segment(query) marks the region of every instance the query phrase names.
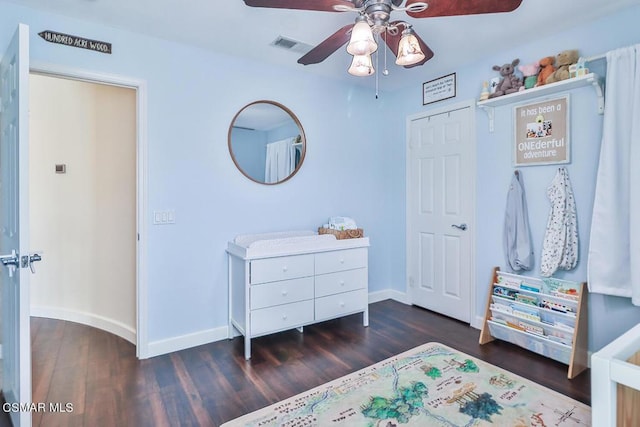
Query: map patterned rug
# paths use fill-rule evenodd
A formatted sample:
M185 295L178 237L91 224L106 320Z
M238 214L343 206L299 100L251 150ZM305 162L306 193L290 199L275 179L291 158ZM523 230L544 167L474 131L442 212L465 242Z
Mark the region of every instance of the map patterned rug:
M512 427L591 426L591 411L589 406L502 369L438 343L428 343L343 377L226 423L222 427L252 427L283 426L287 427L336 426L392 427L415 426L497 426Z

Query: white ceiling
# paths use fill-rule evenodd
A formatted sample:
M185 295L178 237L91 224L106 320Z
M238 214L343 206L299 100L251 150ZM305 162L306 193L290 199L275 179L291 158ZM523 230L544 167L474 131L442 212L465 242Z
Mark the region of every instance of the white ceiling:
M356 78L346 73L351 57L341 48L321 64L303 66L296 62L302 54L281 49L270 45L279 35L312 45L319 43L341 27L353 22L356 15L352 12L339 13L247 7L241 0L8 0L19 4L135 32L193 45L209 50L246 57L258 61L296 68L349 81L355 84L371 84L371 78ZM461 65L479 60L498 51L516 47L536 39L541 34L549 35L632 5L640 4L640 0L523 0L522 5L513 13L437 18L414 19L401 12L394 12L392 20L403 19L411 23L416 31L436 54L424 66L411 69L398 68L393 62L393 55L387 49L390 76L379 77L387 89L401 86L403 82L412 81L419 75L422 80L451 72ZM380 55L378 71L383 69L383 56ZM50 28L65 33L65 28ZM92 34L81 34L91 39Z

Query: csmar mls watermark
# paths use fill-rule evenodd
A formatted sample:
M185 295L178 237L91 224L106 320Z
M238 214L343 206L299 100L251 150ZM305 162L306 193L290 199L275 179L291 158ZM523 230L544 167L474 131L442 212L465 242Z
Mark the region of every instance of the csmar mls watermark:
M55 413L72 413L74 409L73 403L67 402L68 403L38 402L20 403L16 402L14 403L5 403L2 405L2 409L5 413L16 412L23 412L42 413L46 412Z

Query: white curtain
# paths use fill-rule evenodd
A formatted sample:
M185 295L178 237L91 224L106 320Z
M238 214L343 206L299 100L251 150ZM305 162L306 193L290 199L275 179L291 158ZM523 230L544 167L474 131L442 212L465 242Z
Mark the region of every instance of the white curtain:
M275 183L286 179L295 170L296 162L296 152L295 147L293 144L296 139L295 137L267 144L266 149L265 182L270 183Z
M597 177L588 261L588 283L590 292L627 297L631 297L633 305L640 305L640 44L629 47L607 52L606 104L600 160Z

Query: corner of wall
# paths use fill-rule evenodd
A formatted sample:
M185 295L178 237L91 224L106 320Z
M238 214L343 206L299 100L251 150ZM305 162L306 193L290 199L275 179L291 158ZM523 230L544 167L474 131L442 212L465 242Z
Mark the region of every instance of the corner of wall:
M189 334L160 340L149 343L147 349L145 356L149 358L166 354L218 341L228 338L228 327L224 326Z

